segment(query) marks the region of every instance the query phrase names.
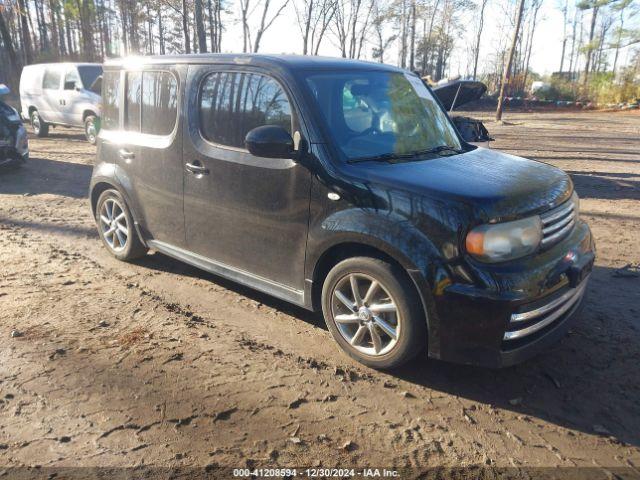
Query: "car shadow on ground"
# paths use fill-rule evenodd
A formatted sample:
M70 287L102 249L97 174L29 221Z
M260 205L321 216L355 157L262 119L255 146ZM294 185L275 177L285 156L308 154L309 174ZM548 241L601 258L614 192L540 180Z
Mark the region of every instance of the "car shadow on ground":
M37 158L30 159L22 165L4 169L0 169L0 194L28 195L52 194L75 198L83 198L88 196L88 191L93 165Z
M629 301L640 286L640 278L616 277L616 269L595 266L585 303L568 335L557 344L522 364L499 370L452 364L420 357L401 368L386 374L420 386L515 412L526 418L533 417L567 428L593 434L609 433L611 440L640 446L640 383L638 379L637 365L640 360L640 331ZM152 254L135 262L147 268L207 280L319 328L326 329L322 316L190 266L161 254ZM598 298L608 298L609 303L599 302ZM344 356L345 363L351 362Z

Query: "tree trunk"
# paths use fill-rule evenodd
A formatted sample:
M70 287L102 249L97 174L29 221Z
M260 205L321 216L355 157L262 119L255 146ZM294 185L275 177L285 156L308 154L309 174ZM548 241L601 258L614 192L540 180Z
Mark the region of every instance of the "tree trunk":
M212 4L212 0L208 0L207 3L209 34L210 38L211 50L214 53L218 52L216 45L217 35L215 29L216 20L214 16L213 6Z
M165 48L164 33L162 13L162 9L160 4L158 4L157 9L158 23L159 45L159 51L160 55L165 55Z
M585 67L583 83L583 88L585 91L585 95L588 84L588 80L592 57L593 50L592 43L594 36L596 24L597 16L599 10L599 6L597 5L593 7L590 30L588 47Z
M206 53L207 51L206 30L205 32L203 13L203 7L202 0L195 0L194 3L195 19L197 36L198 40L198 48L200 53Z
M625 8L624 7L620 9L620 25L618 29L618 36L616 44L614 59L613 66L612 68L614 75L616 71L619 55L620 48L621 44L624 25L624 12Z
M484 13L487 2L487 0L482 0L482 4L479 19L478 31L477 35L474 59L473 80L477 80L477 71L479 59L480 45L481 37L483 28L484 20Z
M0 11L0 38L1 38L9 60L9 64L8 81L14 86L18 84L19 80L20 65L14 48L10 33L6 25L4 17Z
M564 63L566 46L567 40L567 26L568 4L568 0L565 0L565 5L563 11L563 39L561 53L561 59L559 71L561 74L563 71Z
M33 62L33 56L31 38L28 21L27 14L28 16L28 11L24 0L18 0L19 13L20 21L20 33L21 41L24 57L24 64L28 65Z
M503 74L499 93L498 102L496 113L496 121L501 121L503 112L503 104L506 85L509 81L511 68L516 47L520 31L524 6L524 0L519 0L517 13L511 46L508 55Z
M411 34L410 45L409 68L413 72L415 69L415 49L416 27L416 5L415 0L413 0L411 6Z
M53 55L55 59L59 59L60 51L58 39L58 28L56 19L57 1L53 0L49 0L49 11L51 36L53 51Z
M190 38L188 26L188 13L187 4L186 0L182 0L182 22L184 38L184 43L185 53L190 54L191 52Z

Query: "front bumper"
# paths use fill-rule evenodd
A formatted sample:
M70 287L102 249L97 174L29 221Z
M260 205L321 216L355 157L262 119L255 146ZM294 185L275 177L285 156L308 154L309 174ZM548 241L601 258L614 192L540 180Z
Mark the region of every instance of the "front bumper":
M0 140L0 167L7 166L24 162L29 159L29 155L27 133L23 126L19 125L12 137L4 140Z
M429 328L429 353L432 357L453 362L497 368L519 363L535 355L559 340L567 331L576 317L584 298L590 272L595 258L595 247L591 233L587 225L580 221L569 237L544 253L509 265L472 265L475 276L483 286L455 283L444 289L435 299L435 316Z

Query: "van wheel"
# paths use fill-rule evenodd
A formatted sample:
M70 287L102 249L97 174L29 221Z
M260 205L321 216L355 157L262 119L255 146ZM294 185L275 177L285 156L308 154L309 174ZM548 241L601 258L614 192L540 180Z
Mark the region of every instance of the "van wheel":
M39 115L38 111L34 110L31 114L30 118L32 127L34 134L38 137L44 137L48 136L49 132L49 124L43 121Z
M97 140L97 132L96 117L92 115L88 115L85 120L84 125L84 130L87 141L93 145L95 145Z
M143 245L139 238L130 212L124 200L118 191L111 189L103 192L99 197L96 208L96 221L100 237L110 253L118 259L124 261L129 261L145 255L148 249Z
M333 337L345 352L358 361L372 368L387 369L398 367L416 356L426 345L426 325L420 301L414 287L404 271L397 267L383 260L367 257L353 257L338 263L328 274L324 282L322 292L322 308L326 323Z

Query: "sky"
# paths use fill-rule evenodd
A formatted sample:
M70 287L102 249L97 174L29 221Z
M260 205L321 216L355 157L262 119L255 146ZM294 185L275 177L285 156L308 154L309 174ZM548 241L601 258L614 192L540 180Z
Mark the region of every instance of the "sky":
M561 0L543 0L538 16L538 25L536 29L530 65L532 70L541 74L549 74L559 69L563 34L563 16L559 5ZM261 42L260 53L301 53L302 49L301 37L293 7L290 4L281 17L276 20ZM480 72L490 60L490 54L495 51L506 29L512 31L512 22L505 14L504 0L489 0L486 10L484 27L480 49ZM468 25L467 30L456 43L450 70L451 76L458 74L463 76L467 70L468 54L466 53L474 41L476 25L476 13L471 12L461 18L461 24ZM227 21L228 29L223 36L223 51L238 52L242 51L242 29L239 22L230 16ZM327 37L323 41L320 51L321 55L340 56L340 49ZM394 47L386 56L385 61L393 64L397 58L397 51ZM624 63L631 48L627 48L621 54L620 58ZM371 45L366 50L366 58L371 60ZM233 12L233 17L238 18L238 12ZM589 18L585 17L585 27ZM568 62L568 54L564 63Z

